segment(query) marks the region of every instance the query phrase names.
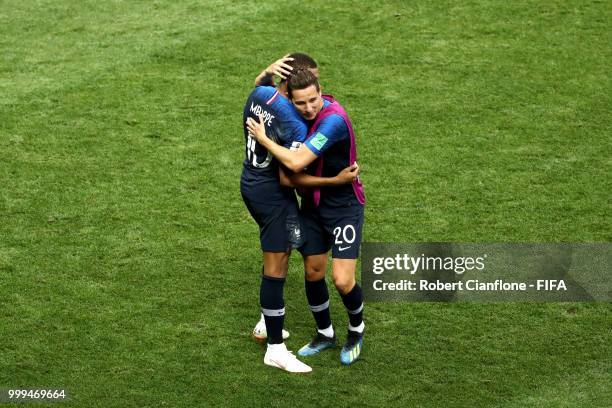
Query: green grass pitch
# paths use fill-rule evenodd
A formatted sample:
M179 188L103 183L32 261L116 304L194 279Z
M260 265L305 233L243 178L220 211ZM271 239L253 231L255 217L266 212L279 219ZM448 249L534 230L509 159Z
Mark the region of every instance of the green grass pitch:
M370 303L366 309L367 333L362 361L348 368L340 365L337 353L329 352L311 361L315 372L307 376L293 376L263 365L263 348L248 337L258 317L258 287L261 264L257 229L241 201L238 183L243 155L241 111L257 72L288 51L307 51L320 62L322 85L345 105L355 124L367 197L365 241L416 242L611 242L611 206L611 3L606 1L409 1L365 2L335 1L289 2L4 0L0 2L0 387L65 387L72 398L57 407L265 407L610 407L612 403L612 306L608 303L536 304L450 304ZM286 289L288 344L294 351L311 337L313 325L303 292L301 261L294 253ZM338 295L332 293L332 317L341 335L347 321Z

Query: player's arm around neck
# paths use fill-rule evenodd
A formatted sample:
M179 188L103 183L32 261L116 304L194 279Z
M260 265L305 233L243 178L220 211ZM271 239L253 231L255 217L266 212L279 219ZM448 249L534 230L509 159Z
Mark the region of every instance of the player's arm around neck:
M317 157L312 151L303 144L302 144L298 150L293 151L279 145L265 135L265 125L263 121L263 117L260 117L259 123L251 118L247 119L247 127L256 140L284 165L293 172L297 173L301 171L314 161Z

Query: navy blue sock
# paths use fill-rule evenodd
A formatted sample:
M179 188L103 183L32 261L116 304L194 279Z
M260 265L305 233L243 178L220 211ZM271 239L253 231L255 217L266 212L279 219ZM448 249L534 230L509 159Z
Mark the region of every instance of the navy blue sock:
M363 299L362 290L360 286L356 283L352 290L346 294L340 294L343 302L347 310L350 323L351 327L356 327L360 326L363 321Z
M331 322L329 303L329 295L325 279L324 278L317 281L311 281L305 280L305 289L308 303L319 330L323 330L331 326Z
M268 344L278 344L283 343L282 333L285 311L283 293L285 278L275 278L262 275L260 290L260 303L266 326L267 334L267 340Z

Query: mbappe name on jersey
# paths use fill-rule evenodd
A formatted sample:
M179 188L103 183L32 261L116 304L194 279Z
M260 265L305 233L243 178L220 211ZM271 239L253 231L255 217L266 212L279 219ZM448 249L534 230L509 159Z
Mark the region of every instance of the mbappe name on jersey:
M270 113L263 108L258 104L254 104L253 101L251 104L250 111L258 117L263 116L264 122L267 126L271 126L271 121L276 117Z

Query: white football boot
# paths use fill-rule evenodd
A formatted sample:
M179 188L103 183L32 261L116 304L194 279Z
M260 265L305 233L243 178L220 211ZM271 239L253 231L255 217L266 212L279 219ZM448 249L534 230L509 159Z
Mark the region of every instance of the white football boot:
M311 367L298 360L294 354L286 348L286 344L283 343L279 344L269 344L264 359L264 364L274 367L276 367L292 373L308 373L312 371Z
M267 332L264 318L262 313L259 323L258 321L252 332L252 336L254 340L261 343L266 341L267 337ZM287 330L283 329L282 332L282 337L285 341L290 335Z

